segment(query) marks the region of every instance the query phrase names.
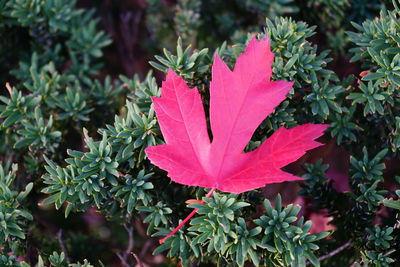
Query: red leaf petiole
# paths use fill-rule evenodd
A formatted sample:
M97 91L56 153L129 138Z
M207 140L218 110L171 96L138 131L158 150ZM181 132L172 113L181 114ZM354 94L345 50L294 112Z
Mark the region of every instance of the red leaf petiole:
M163 244L166 239L174 235L178 230L184 226L186 222L190 220L196 213L198 210L199 209L194 209L177 227L169 234L158 242L161 244ZM206 197L210 197L212 194L216 189L214 186L207 194ZM204 203L205 202L201 200L200 203Z

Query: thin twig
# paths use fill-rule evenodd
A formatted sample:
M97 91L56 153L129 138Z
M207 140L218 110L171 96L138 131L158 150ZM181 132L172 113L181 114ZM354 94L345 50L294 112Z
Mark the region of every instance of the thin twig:
M127 222L123 225L128 234L128 245L124 252L122 253L116 253L116 254L121 261L124 266L129 267L128 258L132 251L134 246L134 242L133 231L134 229L131 225L130 227L131 218L128 214L127 216Z
M331 257L339 253L348 247L352 244L351 241L349 241L347 242L341 246L329 253L325 255L318 258L319 261L321 261Z
M142 259L146 254L148 250L152 244L153 240L151 239L147 239L147 240L142 247L142 248L139 255Z
M63 230L61 229L60 228L57 234L57 238L58 238L59 245L61 249L64 254L66 260L69 265L70 263L70 259L69 259L65 245L62 239L62 236Z
M116 254L121 261L123 265L123 266L128 267L132 265L129 265L129 261L128 258L131 253L133 254L132 250L133 250L135 239L134 241L133 234L133 226L131 226L132 222L132 218L128 213L126 216L126 222L124 223L124 227L126 231L128 234L128 245L123 253L117 252Z
M136 254L133 252L130 253L134 256L134 257L136 260L136 261L139 266L140 267L144 267L144 265L137 255L138 254Z
M120 260L122 262L123 266L128 267L130 267L129 263L125 260L121 254L122 253L116 253L116 254Z
M128 226L125 222L124 226L125 230L128 232L128 245L124 253L124 258L127 259L132 250L134 246L133 229L133 227L132 226Z

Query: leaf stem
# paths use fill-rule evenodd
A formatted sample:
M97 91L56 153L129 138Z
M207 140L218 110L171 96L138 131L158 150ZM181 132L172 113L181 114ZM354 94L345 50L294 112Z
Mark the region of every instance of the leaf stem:
M331 257L339 253L344 250L348 247L352 245L352 243L353 242L349 241L347 242L341 246L329 253L318 258L318 261L321 261Z
M62 237L63 230L60 228L57 234L58 242L59 240L59 245L62 251L63 252L67 263L70 264L70 260L68 256L66 248L64 243Z
M198 210L199 209L194 209L177 227L169 234L165 237L160 240L160 244L163 244L166 239L174 235L178 230L184 226L186 222L190 220L196 213ZM216 189L214 186L207 194L206 197L210 197L212 194ZM201 203L203 203L205 202L201 200Z
M348 247L352 245L352 243L353 242L349 241L347 242L341 246L327 254L320 257L318 259L319 262L329 258L336 255L344 250ZM311 264L310 263L309 260L306 264L307 265ZM351 266L353 266L352 264Z

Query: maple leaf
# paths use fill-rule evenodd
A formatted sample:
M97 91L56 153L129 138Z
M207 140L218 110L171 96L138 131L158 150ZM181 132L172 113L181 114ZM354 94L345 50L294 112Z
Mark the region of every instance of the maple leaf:
M148 147L145 152L152 163L167 171L170 178L175 182L186 185L217 189L225 192L240 193L262 187L267 184L302 179L280 169L303 156L306 151L321 145L314 140L323 134L328 125L321 124L317 125L307 124L288 129L281 127L258 148L251 152L247 153L242 152L258 126L285 98L294 82L278 81L270 81L274 55L270 50L269 40L258 41L254 37L247 46L244 53L239 56L233 71L216 54L214 59L210 89L210 120L213 139L208 136L205 114L200 95L197 89L190 89L181 77L169 69L161 90L161 97L152 98L159 123L166 144Z

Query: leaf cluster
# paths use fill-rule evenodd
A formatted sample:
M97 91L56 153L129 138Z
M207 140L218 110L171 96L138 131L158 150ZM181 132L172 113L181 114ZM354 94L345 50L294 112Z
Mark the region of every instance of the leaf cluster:
M317 234L310 234L311 221L304 222L304 218L297 218L301 207L291 204L284 208L279 194L275 200L275 209L268 200L264 201L265 214L251 221L253 227L249 227L249 222L243 215L242 209L250 204L241 200L235 195L220 194L214 192L210 198L203 198L204 203L191 203L188 207L197 209L198 216L190 221L191 226L185 231L180 229L178 233L166 239L164 243L153 252L158 253L168 250L168 256L180 258L185 265L191 257L200 258L205 261L215 253L219 259L217 263L221 266L226 266L234 263L242 267L248 261L257 266L261 265L288 266L304 266L308 259L315 266L319 266L319 262L313 251L319 249L315 242L328 236L330 232L325 232ZM155 236L161 236L169 233L169 229L159 228Z

